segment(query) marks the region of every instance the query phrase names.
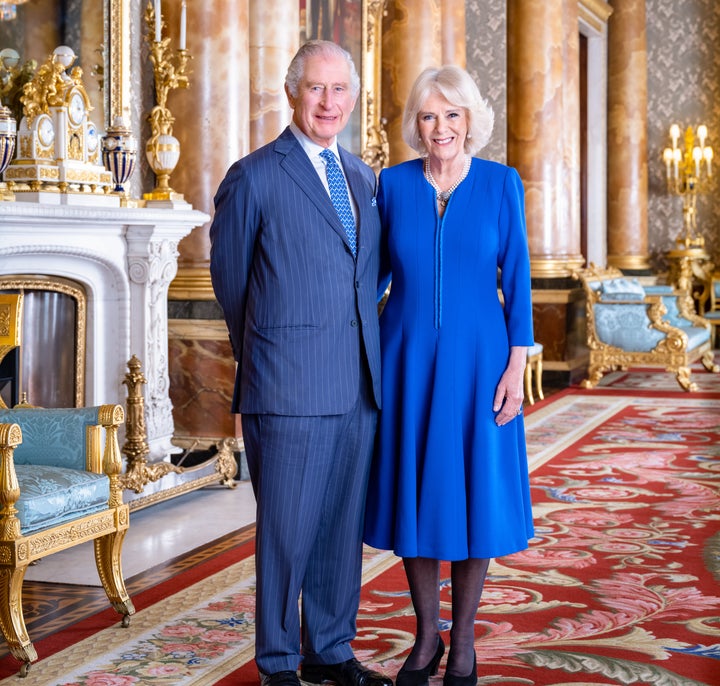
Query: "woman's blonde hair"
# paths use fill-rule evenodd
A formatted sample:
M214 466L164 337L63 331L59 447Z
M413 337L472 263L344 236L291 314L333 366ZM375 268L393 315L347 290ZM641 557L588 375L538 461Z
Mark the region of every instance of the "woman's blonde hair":
M476 84L470 75L463 69L453 65L446 65L439 68L427 68L417 78L411 90L404 110L402 128L403 138L408 145L421 155L426 155L427 151L419 133L418 116L429 96L433 93L441 95L453 106L463 108L467 114L468 124L468 133L464 143L465 153L472 155L481 149L488 143L493 129L494 117L493 110L482 97Z

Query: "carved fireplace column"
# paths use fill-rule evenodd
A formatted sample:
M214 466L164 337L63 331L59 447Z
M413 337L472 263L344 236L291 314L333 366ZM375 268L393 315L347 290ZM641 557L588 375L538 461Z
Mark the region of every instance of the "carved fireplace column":
M649 270L648 237L647 100L647 61L645 0L612 0L613 11L608 24L609 65L607 157L608 165L608 264L628 272L643 272Z
M580 209L579 176L580 172L579 55L578 0L508 0L508 163L519 170L526 192L526 216L533 282L533 305L536 339L544 345L544 367L550 371L570 372L581 365L580 352L574 348L578 335L574 330L582 304L577 286L570 277L574 269L582 266L584 259L580 253Z

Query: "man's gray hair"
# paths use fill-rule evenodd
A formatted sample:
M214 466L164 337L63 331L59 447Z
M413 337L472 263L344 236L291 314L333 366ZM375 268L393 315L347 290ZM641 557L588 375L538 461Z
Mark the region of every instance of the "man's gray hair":
M331 56L344 58L348 64L350 72L350 88L353 97L357 97L360 91L360 79L350 53L332 41L318 40L311 40L301 46L290 63L285 80L285 84L289 92L294 98L298 96L298 90L300 82L304 76L306 60L310 57L317 56Z

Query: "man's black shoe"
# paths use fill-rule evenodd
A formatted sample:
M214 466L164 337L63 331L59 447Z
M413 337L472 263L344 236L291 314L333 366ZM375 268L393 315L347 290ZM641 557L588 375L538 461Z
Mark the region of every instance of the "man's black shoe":
M281 671L269 674L260 673L260 680L261 686L300 686L300 681L296 672L287 670L288 671Z
M357 659L353 658L344 662L336 664L301 665L301 679L307 682L318 684L328 681L334 682L339 686L393 686L392 679L364 667Z

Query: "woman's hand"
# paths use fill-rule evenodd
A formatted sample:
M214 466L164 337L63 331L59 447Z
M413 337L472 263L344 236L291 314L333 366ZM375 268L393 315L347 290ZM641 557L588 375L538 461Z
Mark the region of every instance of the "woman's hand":
M524 372L527 359L527 347L513 346L510 350L510 357L506 368L496 389L493 406L493 411L497 413L495 419L497 425L502 426L513 420L521 413L524 396Z

